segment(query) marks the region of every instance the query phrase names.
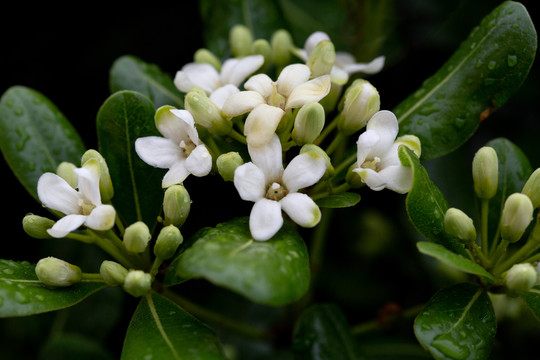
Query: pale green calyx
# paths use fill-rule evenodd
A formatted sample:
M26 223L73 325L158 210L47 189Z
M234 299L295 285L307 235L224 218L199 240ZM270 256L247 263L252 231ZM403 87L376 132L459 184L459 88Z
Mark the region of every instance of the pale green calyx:
M191 204L190 196L186 188L182 185L174 185L166 189L163 202L164 220L165 225L174 225L178 227L181 227L189 215Z
M528 196L520 193L514 193L509 196L505 202L502 213L500 222L501 235L503 239L511 243L519 240L532 220L533 211L534 211L533 205Z
M222 66L221 62L217 56L215 55L209 50L205 48L201 48L196 51L194 55L194 62L197 63L204 63L212 65L218 72L221 70L221 66Z
M287 30L281 29L274 32L271 38L272 55L272 59L274 63L278 66L284 66L290 62L291 56L291 50L293 47L293 42L292 38L290 34Z
M36 265L35 272L40 281L46 285L56 287L64 287L72 285L81 281L82 277L82 272L80 268L65 261L52 257L48 257L40 260Z
M540 167L532 173L522 189L522 193L528 196L531 200L534 208L538 208L540 205Z
M56 170L56 174L66 181L72 188L76 188L78 185L78 177L74 170L76 169L76 167L73 163L67 162L61 162L58 166Z
M497 193L498 179L498 159L496 151L492 147L484 146L477 151L473 159L472 166L472 172L475 192L478 197L486 200L492 198Z
M338 121L338 128L344 135L350 135L362 129L367 123L372 116L380 110L380 97L378 91L372 84L365 80L361 79L357 79L348 87L344 94L340 108L341 112Z
M451 235L456 237L466 243L471 243L475 241L476 237L476 230L472 219L468 216L462 211L458 209L454 208L449 208L445 214L444 221L444 227L446 232Z
M232 126L232 122L225 118L216 104L201 89L195 88L187 93L184 101L185 109L191 113L195 122L216 135L225 135L229 133Z
M124 290L130 294L135 297L139 297L143 296L149 292L151 288L152 279L150 274L145 272L141 270L130 270L127 274L124 280L123 286Z
M108 285L113 286L117 286L123 284L126 277L128 273L128 271L125 267L118 263L113 261L106 260L101 263L100 269L100 274L103 279Z
M312 78L318 77L324 75L330 74L336 59L336 54L335 49L333 43L329 40L323 40L318 43L308 57L307 64L311 70L311 74Z
M538 275L537 270L529 263L522 264L516 264L511 267L507 272L504 281L510 295L522 295L527 293L536 283Z
M250 30L246 26L242 25L235 25L230 31L229 36L229 40L231 48L231 52L234 57L243 57L251 55L251 49L253 41L253 37Z
M86 151L83 155L81 159L81 164L84 165L88 161L92 159L96 160L99 166L99 187L102 201L107 202L113 197L114 191L110 174L108 166L105 160L101 154L95 150L91 149Z
M238 152L230 152L221 155L217 158L216 163L217 168L219 173L225 181L233 181L236 168L244 163L244 161Z
M24 231L30 236L37 239L47 239L53 237L46 230L49 229L55 224L55 221L44 217L32 214L27 214L23 219L22 223Z
M292 134L293 140L299 145L313 143L321 133L325 123L325 111L322 105L317 102L311 102L302 106L298 112L295 118Z
M123 243L125 247L129 252L134 253L141 253L145 251L148 244L151 238L150 232L148 226L143 222L139 221L132 224L126 228L123 239Z
M169 225L162 228L159 234L154 247L154 253L157 258L161 260L167 260L173 257L176 251L180 245L183 241L183 237L180 231L175 225Z

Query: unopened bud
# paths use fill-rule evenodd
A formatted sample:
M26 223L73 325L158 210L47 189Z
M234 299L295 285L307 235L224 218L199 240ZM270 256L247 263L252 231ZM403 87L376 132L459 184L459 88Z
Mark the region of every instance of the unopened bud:
M127 250L132 253L140 253L144 252L151 238L150 232L148 227L143 221L139 221L132 224L125 229L123 240L124 245Z
M78 185L78 176L75 172L74 169L76 169L76 165L72 163L66 162L61 162L57 168L56 173L59 176L67 182L71 187L76 188Z
M505 284L508 290L510 295L522 295L527 293L536 283L538 274L535 268L529 263L522 264L516 264L511 267L507 272L505 278Z
M225 181L233 181L236 168L244 163L244 161L238 152L230 152L221 155L217 158L216 163L217 168L219 173Z
M454 208L450 208L445 212L444 223L444 228L447 233L451 235L456 237L461 240L465 243L471 243L475 241L476 237L476 230L472 219L468 216L462 211L458 209Z
M259 71L264 72L268 67L272 59L272 48L269 42L265 39L258 39L253 42L251 52L254 55L262 55L264 59L264 63L259 69Z
M176 251L180 245L183 241L183 237L180 231L175 225L169 225L162 228L159 234L154 247L154 253L157 258L163 260L167 260L173 257Z
M200 89L193 89L186 94L184 103L185 107L192 115L196 123L207 129L212 133L219 135L225 135L229 133L233 123L225 118L216 104Z
M128 270L120 264L116 262L106 260L101 263L100 269L100 274L103 279L108 285L113 286L117 286L123 284L126 277L128 273Z
M221 62L217 56L213 54L210 50L203 48L201 48L196 51L194 55L194 62L199 63L206 63L212 65L218 72L221 71Z
M528 196L531 200L534 208L538 208L540 205L540 168L537 168L531 175L525 184L522 190L522 193Z
M57 287L64 287L72 285L81 281L82 277L82 271L78 266L70 264L68 262L52 257L40 259L35 268L35 272L40 281L46 285Z
M504 205L501 217L501 235L503 239L509 242L515 242L520 239L533 218L532 216L534 209L531 201L528 196L520 193L514 193L507 198Z
M325 173L321 179L325 179L334 175L334 168L331 162L331 160L327 153L321 148L319 146L312 144L306 144L300 149L299 154L302 154L308 152L312 152L321 157L325 160L326 164L326 169Z
M114 193L112 182L110 175L108 166L105 160L101 154L95 150L91 149L86 151L83 155L81 159L81 164L84 165L88 160L93 159L97 160L99 167L99 185L101 198L103 202L107 202L113 197Z
M479 199L489 199L496 195L498 183L498 159L496 151L492 147L484 146L477 151L473 159L472 166L472 172L475 192Z
M313 143L321 133L325 123L325 111L322 105L317 102L312 102L302 106L295 117L294 126L292 133L292 137L295 142L300 145Z
M183 185L174 185L167 188L164 195L163 205L164 217L165 217L164 221L165 225L174 225L178 227L181 227L189 215L191 205L191 201L189 193Z
M51 228L55 223L54 221L48 218L42 217L37 215L29 214L23 218L22 224L24 231L30 236L37 239L46 239L53 238L48 234L47 229Z
M126 276L124 280L123 286L124 290L130 294L135 297L139 297L143 296L149 292L151 288L151 275L141 270L130 270Z
M378 91L372 84L365 80L361 79L357 79L348 87L343 96L343 101L340 107L342 107L338 122L338 128L344 135L350 135L362 129L373 115L380 110L380 97Z
M406 146L415 153L416 156L419 157L421 156L421 142L419 138L417 136L413 135L404 135L397 138L394 143L397 144Z
M287 30L281 29L273 33L271 39L272 55L272 59L275 65L279 67L282 67L288 64L291 58L291 51L293 48L293 42L292 38L290 34Z
M307 64L311 71L311 77L314 78L324 75L330 74L330 73L335 62L336 56L335 49L333 43L329 40L323 40L318 43L310 54L308 59Z
M251 31L246 26L242 25L235 25L230 31L229 36L229 40L231 48L231 52L234 57L243 57L251 55L251 49L253 41L253 37Z

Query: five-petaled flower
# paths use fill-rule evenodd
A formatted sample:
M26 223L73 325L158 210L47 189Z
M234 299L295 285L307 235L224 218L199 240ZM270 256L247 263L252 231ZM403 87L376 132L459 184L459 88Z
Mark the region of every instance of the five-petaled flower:
M309 102L317 102L327 95L330 89L331 81L329 75L324 75L310 80L311 72L308 66L301 64L290 64L283 69L275 82L267 74L258 74L251 77L244 85L247 90L231 95L225 102L221 111L228 117L233 117L250 112L246 119L244 130L248 143L254 146L262 146L270 141L287 109L299 108Z
M240 84L245 81L248 76L252 74L264 64L264 58L262 55L253 55L240 58L231 58L226 60L223 64L220 73L212 65L205 63L189 63L183 66L181 70L176 73L174 83L179 90L186 93L195 87L201 88L220 109L227 98L231 95L239 91Z
M365 132L360 135L357 142L357 162L353 171L360 175L363 182L373 190L378 191L386 188L399 193L406 193L412 188L412 172L411 168L403 166L399 160L398 151L399 146L404 145L410 147L419 157L420 153L420 140L415 136L407 135L406 142L404 137L396 139L399 130L396 116L390 111L383 110L378 112L368 121Z
M298 192L298 190L314 185L324 174L326 170L326 161L318 155L312 152L303 153L293 158L285 169L283 168L282 149L278 136L274 134L271 140L263 147L254 147L248 144L248 150L252 161L239 166L236 170L234 176L234 184L240 196L243 200L255 202L250 214L249 225L252 237L256 240L263 241L268 240L279 231L283 224L282 210L297 224L304 227L313 227L318 224L321 216L320 210L313 200L306 194Z
M73 231L79 228L83 224L89 228L95 230L107 230L111 229L115 222L116 212L112 206L107 204L102 204L99 187L99 165L96 159L90 159L80 168L73 169L78 179L77 189L68 184L64 179L57 175L49 172L45 173L39 178L37 187L38 197L45 207L58 211L66 215L60 219L47 231L52 237L61 238Z
M135 148L138 155L144 162L155 167L169 169L161 183L164 188L181 183L191 174L199 177L208 175L212 168L212 158L207 148L199 139L192 115L187 110L177 109L170 106L162 106L156 111L155 118L156 127L163 137L153 136L138 138L135 142Z

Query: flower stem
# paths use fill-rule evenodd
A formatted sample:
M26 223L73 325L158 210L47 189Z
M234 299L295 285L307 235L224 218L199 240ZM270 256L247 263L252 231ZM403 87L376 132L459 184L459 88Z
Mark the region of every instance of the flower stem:
M356 336L370 332L378 329L382 326L379 320L372 320L367 322L361 323L352 327L351 330L352 334ZM405 311L401 312L400 318L407 319L416 316L425 306L425 304L421 304L404 310Z
M483 254L487 256L489 252L488 235L488 225L489 203L489 199L482 199L481 202L481 250ZM495 247L495 243L491 245Z
M232 129L231 130L228 135L232 138L236 140L245 145L246 143L247 145L246 137L237 132L236 130Z
M538 249L540 245L539 239L530 238L525 245L521 247L521 248L500 264L496 265L492 273L497 276L501 274L515 264L522 263L526 259L530 257L532 252Z
M319 146L330 133L336 128L337 124L337 120L338 118L336 117L325 127L319 136L314 142L315 145Z
M344 141L345 137L342 133L337 133L333 140L332 141L327 148L326 151L327 154L330 155L335 151L340 144Z

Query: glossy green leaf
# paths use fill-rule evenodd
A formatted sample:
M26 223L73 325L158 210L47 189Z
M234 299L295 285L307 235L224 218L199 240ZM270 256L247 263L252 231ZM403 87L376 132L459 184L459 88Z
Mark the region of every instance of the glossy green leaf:
M418 157L411 150L405 146L401 146L399 150L400 159L403 165L412 168L413 176L413 185L406 198L406 207L409 218L416 229L428 240L442 245L455 253L467 256L463 246L458 239L447 234L444 230L444 215L448 209L448 203L438 188L430 179L426 170L421 164Z
M435 359L470 360L488 359L493 343L496 330L496 320L492 304L487 293L475 284L469 283L461 283L437 292L429 301L417 317L414 324L414 332L419 341L432 355Z
M525 302L536 318L540 321L540 286L535 286L526 294L521 296Z
M347 192L337 194L333 194L327 197L322 198L317 200L316 202L319 207L328 208L342 208L351 207L355 205L360 202L361 196L357 193Z
M50 288L45 286L40 282L35 273L35 265L25 262L19 262L7 260L0 260L0 317L9 317L30 315L62 309L76 304L95 292L106 287L105 283L101 281L83 281L68 287L56 288Z
M97 116L97 132L100 151L107 162L114 187L121 187L121 191L116 191L112 201L120 217L128 224L143 220L152 229L161 210L161 201L163 194L161 186L161 180L164 174L164 170L154 168L142 161L135 152L134 142L137 138L147 136L161 136L155 127L154 118L155 109L151 101L142 94L131 91L121 91L114 94L107 99L100 109Z
M537 41L536 31L528 13L521 3L507 1L501 4L482 20L481 24L472 31L469 37L443 66L431 77L426 80L422 87L397 106L394 110L400 124L400 134L413 134L419 137L422 143L422 159L426 160L438 157L454 150L466 141L474 132L480 123L490 112L502 106L521 85L527 76L535 56Z
M324 360L351 360L364 359L360 354L359 349L352 336L349 325L344 315L338 306L331 304L324 304L320 305L315 305L305 310L300 317L294 327L293 336L292 347L299 359Z
M430 242L419 242L416 244L419 251L423 254L431 256L448 266L455 268L466 273L477 275L494 281L494 277L479 264L469 259L455 253L449 250L442 245Z
M8 89L2 96L0 100L0 149L6 161L18 179L28 192L37 200L37 181L44 172L55 172L58 165L63 161L71 162L79 166L81 157L86 149L79 135L69 122L56 106L42 94L32 89L20 86L15 86Z
M227 288L243 295L252 301L262 304L280 306L297 300L307 291L310 281L310 272L307 248L293 225L287 222L279 232L271 239L267 241L257 241L252 239L250 232L247 218L238 218L223 223L214 228L208 228L201 232L193 245L180 255L177 268L178 276L186 278L192 277L199 278L204 278L217 285Z
M111 93L123 90L129 90L136 91L147 96L153 103L156 108L165 105L170 105L179 108L183 107L183 95L176 87L171 76L165 73L156 65L145 62L139 58L131 55L127 55L119 58L113 63L110 72L109 84Z
M128 328L121 356L122 360L166 359L177 360L183 359L204 360L226 360L218 340L213 331L173 302L155 292L151 292L141 299Z

